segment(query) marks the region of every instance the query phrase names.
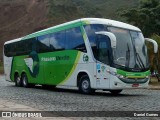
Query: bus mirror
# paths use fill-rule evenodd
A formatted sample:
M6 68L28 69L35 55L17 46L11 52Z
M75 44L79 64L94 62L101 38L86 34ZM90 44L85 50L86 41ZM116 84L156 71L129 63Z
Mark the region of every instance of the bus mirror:
M100 31L102 32L96 32L96 34L103 35L105 35L109 37L111 42L111 46L112 48L116 48L116 37L113 33L104 31Z
M145 41L151 42L153 44L154 48L154 53L157 53L158 51L158 45L156 41L152 39L148 38L145 38Z

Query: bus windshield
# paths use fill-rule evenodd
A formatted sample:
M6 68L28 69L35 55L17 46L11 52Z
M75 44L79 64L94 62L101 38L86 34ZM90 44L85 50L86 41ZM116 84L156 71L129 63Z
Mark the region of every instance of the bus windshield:
M127 69L130 71L141 71L145 70L149 68L149 63L147 53L147 49L145 43L144 38L142 33L138 31L134 31L120 28L114 27L110 27L106 25L100 24L94 24L86 26L85 25L85 29L89 39L94 56L95 56L95 45L96 37L95 32L103 31L107 31L111 32L116 36L117 40L117 44L116 48L112 49L113 63L117 68L123 69Z
M117 39L117 45L115 49L113 49L113 53L114 63L117 65L129 68L136 71L140 71L144 69L147 69L149 66L148 58L147 53L147 49L145 45L144 38L141 32L128 30L119 28L112 27L108 27L109 31L115 34L115 35Z

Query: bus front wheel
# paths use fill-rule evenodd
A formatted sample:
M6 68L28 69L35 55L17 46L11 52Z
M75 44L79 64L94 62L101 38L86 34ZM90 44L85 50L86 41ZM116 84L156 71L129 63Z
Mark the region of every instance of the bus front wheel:
M21 87L22 86L22 82L20 77L17 73L15 76L15 86L17 86Z
M95 90L90 87L90 80L88 76L87 75L83 75L80 79L79 87L79 91L84 94L90 94L95 92Z
M22 74L22 83L23 87L27 87L25 88L29 87L28 80L28 78L26 74L24 74L26 73Z

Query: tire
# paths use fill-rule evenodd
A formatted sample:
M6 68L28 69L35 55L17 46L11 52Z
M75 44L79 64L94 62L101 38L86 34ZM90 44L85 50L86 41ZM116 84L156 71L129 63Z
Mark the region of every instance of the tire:
M28 88L29 86L28 82L28 78L26 74L24 74L26 73L22 74L22 86Z
M79 91L84 94L92 94L96 91L93 89L91 89L90 84L90 80L88 76L87 75L83 75L80 79L79 87Z
M111 94L113 95L117 95L121 92L123 91L121 90L110 90Z
M22 85L22 81L19 75L17 73L14 78L15 84L15 86L21 87Z

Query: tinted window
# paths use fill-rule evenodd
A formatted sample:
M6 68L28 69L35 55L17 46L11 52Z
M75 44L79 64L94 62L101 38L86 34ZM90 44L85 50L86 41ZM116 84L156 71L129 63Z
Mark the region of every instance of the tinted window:
M110 44L110 40L109 37L103 35L99 35L97 39L97 52L96 59L106 64L109 64L109 51L110 47L109 49Z
M36 51L37 43L37 39L36 38L33 38L29 39L25 41L27 46L28 52L35 51Z
M106 26L102 24L92 24L84 26L86 32L91 46L94 56L95 56L97 51L96 50L97 45L96 47L97 44L96 41L96 36L95 32L104 31L108 31Z
M15 56L16 54L15 50L16 46L16 44L14 43L10 43L12 44L6 44L4 47L4 54L8 57Z
M49 35L45 35L37 37L37 50L39 53L48 52L50 51L49 39Z
M19 41L14 43L8 44L7 43L4 47L4 51L5 55L9 57L15 56L18 55L16 56L21 55L26 55L30 53L31 51L35 51L36 49L36 38L31 38L31 39Z
M67 30L66 31L66 40L67 44L66 45L66 49L72 49L81 51L86 52L86 49L83 37L81 31L79 27L75 28L74 28Z
M24 41L19 41L13 44L17 45L16 46L15 51L17 56L18 55L23 55L25 53L26 47Z
M92 24L84 26L85 29L90 42L94 42L95 44L96 36L95 32L104 31L108 31L106 26L102 24Z
M66 42L65 37L65 31L60 31L62 32L59 32L51 34L50 39L50 47L52 51L61 50L65 50L65 46Z
M25 48L24 54L28 54L32 51L36 51L36 42L37 42L36 38L29 38L31 39L24 40L24 45L23 45Z

